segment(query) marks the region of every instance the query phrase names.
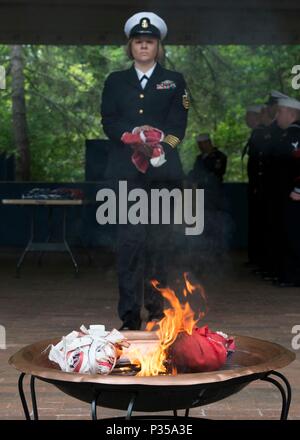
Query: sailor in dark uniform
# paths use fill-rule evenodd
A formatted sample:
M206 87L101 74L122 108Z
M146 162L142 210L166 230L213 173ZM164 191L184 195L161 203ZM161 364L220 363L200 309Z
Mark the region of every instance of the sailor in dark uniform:
M227 161L227 157L225 154L212 144L209 134L205 133L198 136L197 139L198 146L201 152L197 157L193 168L189 174L189 178L195 181L203 179L207 176L222 183L226 170Z
M133 188L142 188L148 191L152 188L173 187L183 178L182 167L177 148L185 134L189 102L184 78L182 74L165 68L160 64L163 54L162 40L167 34L166 22L152 12L140 12L127 19L124 30L128 38L127 53L134 62L128 70L112 72L106 79L102 96L101 112L103 129L108 138L112 141L106 173L106 177L116 183L121 180L127 180L128 191ZM169 232L164 233L163 229L166 225L156 225L130 224L124 225L118 224L117 265L119 285L119 300L118 311L123 324L122 329L139 329L141 325L140 313L145 289L145 305L149 313L149 320L162 318L163 302L159 293L153 291L149 284L149 278L157 278L162 284L166 283L166 266L164 262L166 255ZM142 131L154 128L162 131L164 137L160 144L163 148L164 160L160 167L149 166L146 172L141 172L132 160L133 148L125 142L132 133L139 135ZM147 143L139 146L139 150L148 157L151 152Z
M287 287L300 286L300 187L300 102L292 98L283 98L278 100L278 109L276 117L279 126L285 130L280 144L281 160L281 173L277 177L281 190L279 196L282 200L284 229L283 234L282 258L280 260L280 270L278 284L281 287Z
M242 161L247 154L248 158L247 165L248 187L248 264L255 265L259 265L261 250L262 236L263 236L261 216L262 206L261 196L262 190L263 164L263 154L265 142L265 125L262 124L260 116L263 105L253 105L248 107L246 114L246 123L252 130L249 138L242 152Z
M247 167L249 183L248 188L248 193L249 211L248 250L249 262L254 263L259 267L256 272L263 275L264 279L272 279L276 276L279 258L281 242L281 238L278 234L278 230L282 230L282 224L281 220L282 212L277 198L279 193L274 190L278 180L273 176L277 174L277 168L280 163L277 152L283 130L278 125L275 118L278 98L287 96L277 91L272 91L266 104L261 107L260 118L260 123L252 132L247 144L248 162ZM276 216L273 215L276 210Z
M197 139L198 146L201 152L197 157L192 170L188 174L187 179L198 187L204 189L205 193L205 206L206 218L209 211L214 211L222 208L223 197L222 190L222 185L224 174L225 176L227 161L227 156L215 146L214 146L208 133L203 133L198 136Z
M282 193L282 183L286 180L285 173L282 166L286 158L285 151L282 151L281 145L281 141L284 131L278 124L275 117L277 112L279 99L288 97L277 90L273 90L266 104L266 110L267 120L271 122L266 125L265 134L266 140L264 164L263 195L263 217L265 220L265 224L262 243L264 243L264 249L262 265L263 276L265 280L272 280L277 279L283 251L283 230L284 226L283 221L284 203L285 197Z
M192 170L187 174L187 182L195 188L204 189L204 199L205 227L203 233L198 237L194 237L189 242L189 248L190 260L193 268L203 274L204 264L208 265L217 258L221 258L227 246L227 241L226 232L227 226L225 208L225 201L222 182L226 171L227 160L227 156L213 144L208 133L202 133L197 138L197 143L201 153L197 157Z

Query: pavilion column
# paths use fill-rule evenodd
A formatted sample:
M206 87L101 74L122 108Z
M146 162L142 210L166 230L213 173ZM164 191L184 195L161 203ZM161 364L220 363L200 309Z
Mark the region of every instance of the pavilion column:
M24 79L24 63L22 53L22 45L13 45L11 48L11 64L12 86L12 109L13 131L16 146L19 153L17 170L18 178L24 181L30 180L30 154L27 122L26 113L26 109Z

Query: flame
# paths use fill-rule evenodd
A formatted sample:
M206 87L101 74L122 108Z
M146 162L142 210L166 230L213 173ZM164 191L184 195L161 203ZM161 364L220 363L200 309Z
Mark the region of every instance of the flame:
M196 320L195 313L187 300L184 304L181 304L178 298L173 290L169 288L160 288L158 280L152 280L151 284L163 297L169 301L171 307L164 310L164 317L158 322L149 322L146 327L146 331L151 331L158 324L158 329L156 333L158 337L158 342L152 350L143 351L139 348L128 349L126 354L132 363L140 365L141 369L137 375L140 376L154 376L160 374L168 374L177 375L176 369L172 367L172 373L168 373L166 364L168 348L174 343L179 333L185 332L191 335L194 327L197 323L205 314L202 310ZM187 277L187 273L184 273L185 288L183 290L184 297L187 298L189 294L192 295L196 292L200 293L202 299L206 302L206 296L203 288L200 284L192 285Z

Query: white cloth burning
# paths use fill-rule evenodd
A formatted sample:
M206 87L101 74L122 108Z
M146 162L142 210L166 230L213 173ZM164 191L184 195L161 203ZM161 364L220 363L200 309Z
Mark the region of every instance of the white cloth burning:
M103 325L91 325L88 330L83 324L78 331L73 331L66 336L64 336L60 342L54 346L50 345L49 359L58 364L63 371L90 374L101 374L105 375L110 373L114 367L123 347L127 347L130 345L125 337L120 332L114 329L108 333Z

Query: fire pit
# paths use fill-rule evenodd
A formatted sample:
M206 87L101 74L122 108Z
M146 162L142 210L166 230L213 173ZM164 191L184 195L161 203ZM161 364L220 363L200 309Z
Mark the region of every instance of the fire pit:
M160 375L147 377L137 376L133 368L115 369L113 373L106 376L62 372L57 365L48 359L48 351L43 351L51 344L56 344L60 338L41 341L25 347L12 356L9 361L21 374L19 380L19 392L26 419L30 420L30 415L23 388L23 379L26 374L31 376L30 386L34 419L38 419L38 411L35 390L35 378L52 384L67 394L91 405L92 418L97 419L97 406L123 410L127 410L126 418L131 419L132 411L155 412L172 410L177 417L177 410L185 409L185 417L189 415L189 409L209 404L223 399L240 391L250 383L258 379L272 383L279 389L282 399L281 419L287 419L291 398L291 390L288 380L280 373L275 370L285 367L295 359L295 355L290 351L277 344L254 338L235 335L236 351L229 356L227 362L221 370L204 373L194 373L171 375ZM155 332L143 331L129 331L124 333L131 343L139 345L156 343L157 337Z

